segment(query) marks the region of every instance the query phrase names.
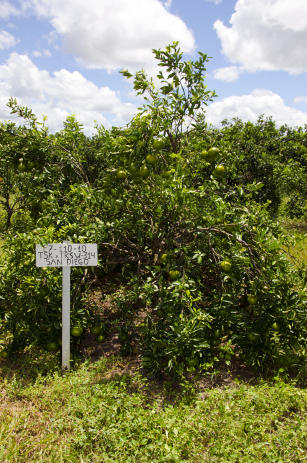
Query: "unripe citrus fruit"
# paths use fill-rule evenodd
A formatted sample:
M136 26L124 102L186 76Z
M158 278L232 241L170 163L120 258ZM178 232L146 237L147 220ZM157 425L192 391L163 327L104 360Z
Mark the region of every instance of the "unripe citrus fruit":
M161 255L161 261L164 263L166 263L168 259L168 257L167 253L165 253Z
M118 170L116 174L118 176L116 177L120 179L124 179L128 176L127 175L126 171L122 170Z
M272 329L275 331L279 330L278 329L278 325L275 321L272 325Z
M171 270L170 269L169 274L170 279L174 281L175 280L179 278L180 276L180 272L177 270Z
M101 326L97 325L98 326L94 326L92 329L92 333L95 335L99 335L100 334L102 330Z
M219 149L216 147L212 147L207 151L206 158L209 161L213 161L217 159L219 157L220 153Z
M147 163L152 165L156 163L157 162L157 158L153 155L149 154L146 157L146 161Z
M226 173L225 168L223 165L217 165L213 172L213 175L218 178L220 178L224 177Z
M254 295L248 295L247 298L249 304L251 305L255 305L257 301L257 297Z
M141 166L139 170L139 175L143 178L144 178L148 177L149 173L149 169L145 166Z
M135 164L135 163L132 162L130 165L130 170L132 174L137 174L138 172L138 170Z
M46 350L49 352L54 352L58 350L58 344L55 342L48 342L46 346Z
M223 271L227 273L228 272L231 270L232 265L229 261L225 260L221 262L220 265Z
M80 337L82 335L83 331L82 327L78 326L74 326L73 328L72 326L71 335L74 337Z
M17 167L20 172L24 172L26 169L25 165L22 163L18 164L18 167Z
M153 141L153 147L156 149L160 149L164 146L164 142L163 140L155 139Z
M97 337L97 341L99 342L103 342L105 339L104 335L100 335Z
M200 154L201 158L208 159L208 154L207 150L202 150Z

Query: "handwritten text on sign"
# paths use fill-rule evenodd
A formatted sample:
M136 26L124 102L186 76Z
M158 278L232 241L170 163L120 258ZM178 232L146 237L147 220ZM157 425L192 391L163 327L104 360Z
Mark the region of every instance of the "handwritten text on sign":
M69 244L64 244L56 243L45 245L47 246L36 245L36 266L41 267L84 266L96 266L98 263L97 248L97 244L90 243L84 244L75 243Z

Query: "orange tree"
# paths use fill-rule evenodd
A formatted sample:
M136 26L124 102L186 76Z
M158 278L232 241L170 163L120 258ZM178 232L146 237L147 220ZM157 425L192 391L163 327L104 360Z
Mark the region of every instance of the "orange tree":
M100 268L89 272L87 282L76 269L73 274L73 322L85 328L91 323L91 315L85 302L86 286L95 271L97 280L118 277L120 288L112 297L118 306L120 339L123 353L130 352L137 337L140 344L144 366L151 373L164 372L182 374L187 370L213 368L216 362L225 361L229 363L234 352L252 366L264 368L299 364L306 335L306 312L303 305L300 277L279 251L283 233L269 215L267 205L254 200L263 186L254 179L250 182L239 183L236 164L231 162L231 147L221 138L214 138L216 132L205 131L204 112L209 95L204 84L204 54L197 63L184 64L176 43L163 51L155 51L155 55L168 74L161 77L162 87L153 88L153 82L143 73L136 73L134 87L142 93L150 89L145 106L126 128L98 129L96 135L88 140L75 120L68 119L63 131L49 137L55 147L53 151L55 167L66 156L75 169L61 170L60 182L43 199L35 230L28 233L12 236L6 242L6 262L1 270L0 287L0 308L3 326L7 326L16 345L42 339L51 326L54 338L58 336L60 317L58 296L54 295L53 286L59 285L55 271L49 283L34 266L34 243L62 240L97 242L100 254ZM207 157L204 153L219 144L214 156ZM190 126L186 125L186 117L190 117Z
M88 181L87 175L91 175L90 148L90 141L82 132L78 123L73 116L67 118L62 131L55 134L49 134L46 126L38 122L36 116L28 108L19 106L16 100L11 98L8 105L12 113L22 117L25 125L17 125L11 122L0 124L1 143L0 174L2 181L0 185L0 200L6 212L6 231L11 227L13 214L18 211L19 221L23 230L32 229L36 221L42 212L42 201L57 190L64 198L72 183ZM84 167L85 163L88 167L88 173Z
M224 153L223 162L226 169L229 165L233 174L231 180L232 184L245 185L255 182L263 184L254 194L253 199L262 204L268 203L268 207L272 217L284 212L291 217L303 217L306 212L306 184L305 179L307 147L306 127L293 128L286 126L277 127L271 117L266 118L262 114L255 123L245 122L237 118L230 121L226 120L222 121L222 127L218 129L209 126L205 123L196 125L190 135L201 150L201 145L214 144L217 148L217 157L212 159L202 151L203 157L212 162L218 159L218 149ZM283 209L279 209L282 203Z

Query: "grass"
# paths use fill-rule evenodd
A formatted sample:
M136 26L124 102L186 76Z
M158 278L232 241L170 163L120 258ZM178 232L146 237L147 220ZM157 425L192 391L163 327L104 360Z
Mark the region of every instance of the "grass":
M295 221L285 220L281 222L282 226L288 231L289 235L291 235L294 241L294 243L288 247L284 248L291 261L298 266L307 265L307 223L303 221Z
M293 262L298 264L299 265L306 265L307 263L307 234L305 233L304 235L298 234L296 236L296 242L288 251L290 257Z
M114 358L104 358L92 364L85 363L63 376L55 369L45 377L38 375L35 380L27 380L17 372L13 375L7 363L2 365L2 379L0 383L0 462L5 463L51 463L55 462L84 463L95 463L188 462L192 463L221 462L280 462L303 463L305 457L306 427L306 391L280 381L273 383L260 382L256 385L236 381L227 387L205 388L191 396L189 400L167 401L166 395L170 390L155 387L138 373L126 371L122 359Z

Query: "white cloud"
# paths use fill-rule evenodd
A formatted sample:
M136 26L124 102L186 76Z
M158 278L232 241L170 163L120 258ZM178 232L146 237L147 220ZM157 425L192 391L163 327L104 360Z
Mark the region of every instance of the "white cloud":
M47 49L45 49L41 51L36 50L32 53L34 57L49 57L51 56L51 52Z
M172 0L165 0L164 5L166 9L170 9L172 5Z
M307 103L307 96L302 96L298 97L295 97L294 100L295 103Z
M238 66L231 66L227 67L224 67L215 69L213 72L213 77L216 79L228 82L231 82L237 80L240 74L241 70Z
M277 94L269 90L261 89L255 89L250 94L230 96L209 105L206 112L208 121L216 125L220 123L224 119L230 119L237 117L245 121L256 122L259 115L271 116L279 124L286 124L290 126L304 126L307 121L307 113L285 105L283 99Z
M0 18L6 19L10 17L11 15L15 15L19 14L19 12L12 4L5 0L2 0L0 4Z
M4 30L0 31L0 49L6 49L14 46L17 42L17 41L13 35L8 32Z
M129 120L135 111L135 107L129 103L125 104L121 102L117 93L107 87L98 87L87 79L79 72L72 72L62 69L52 74L45 70L39 70L28 56L12 53L6 63L0 66L0 100L1 104L0 119L12 119L8 110L5 106L11 96L15 97L20 104L29 106L37 116L45 115L48 117L47 124L50 130L59 130L67 116L71 114L76 114L79 121L88 132L93 126L94 119L101 124L109 125L110 122L122 125Z
M247 70L252 72L260 70L283 70L293 74L307 72L307 0L238 0L235 6L235 10L230 20L230 27L225 26L223 22L218 19L213 25L221 42L223 54L233 63L237 63Z
M64 0L27 0L27 4L31 6L37 15L48 18L57 34L61 37L65 50L77 57L78 61L89 68L102 68L111 71L120 68L128 68L133 71L142 68L150 70L153 65L152 48L161 48L174 41L180 41L181 49L186 52L193 50L195 45L193 35L182 20L167 10L168 1L164 4L157 0Z

